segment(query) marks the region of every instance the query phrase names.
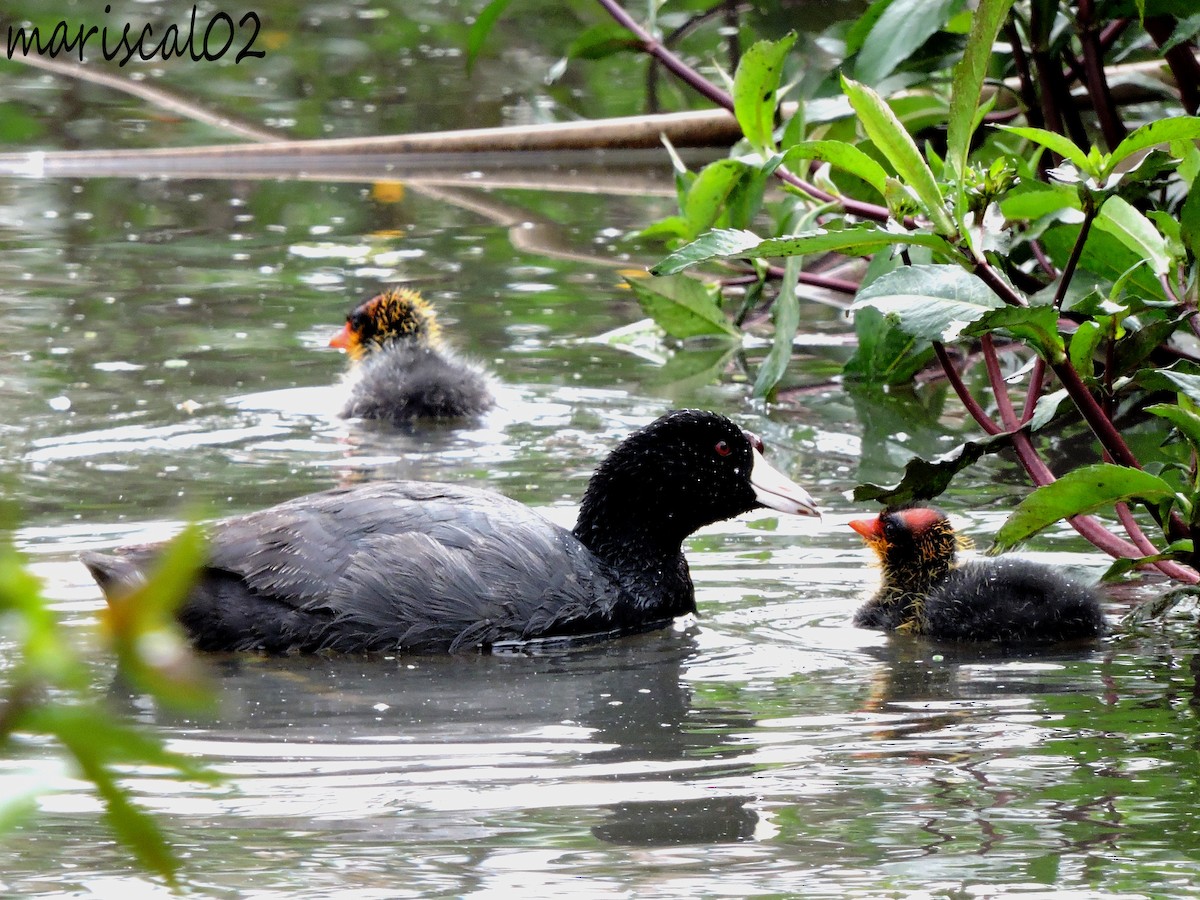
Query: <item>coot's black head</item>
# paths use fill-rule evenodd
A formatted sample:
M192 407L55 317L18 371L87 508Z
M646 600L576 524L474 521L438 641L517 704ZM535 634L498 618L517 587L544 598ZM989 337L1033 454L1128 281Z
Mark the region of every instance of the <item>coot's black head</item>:
M604 555L603 544L641 542L649 548L678 548L683 539L702 526L765 506L796 515L818 515L815 503L808 493L769 465L762 456L762 441L719 414L696 410L678 410L665 415L626 438L598 467L585 493L575 534L594 551Z
M939 510L924 505L887 509L875 518L850 521L850 527L862 536L867 544L877 555L883 568L885 584L894 583L908 586L931 582L945 575L954 564L960 543L947 516Z
M440 331L433 309L418 292L404 288L394 288L368 299L354 308L348 315L344 328L330 340L329 346L345 349L352 359L357 360L391 344L402 341L409 341L428 346L436 345Z

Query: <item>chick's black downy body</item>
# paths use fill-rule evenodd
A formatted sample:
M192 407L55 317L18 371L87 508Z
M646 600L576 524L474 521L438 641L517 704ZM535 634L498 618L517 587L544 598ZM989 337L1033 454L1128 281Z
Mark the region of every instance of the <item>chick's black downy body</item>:
M1095 591L1043 565L1008 556L957 563L959 540L944 513L924 506L886 510L874 519L855 520L851 525L878 556L883 572L880 590L855 613L855 625L963 641L988 641L1006 644L1050 643L1096 637L1106 632L1103 613Z
M628 437L601 463L588 485L574 532L564 530L517 502L491 492L459 486L414 482L389 482L325 491L215 524L206 567L178 616L193 641L200 649L283 652L399 650L449 651L541 637L625 633L659 627L695 608L694 591L680 542L695 529L764 505L795 514L816 514L808 494L766 464L750 435L720 415L686 409L668 414ZM161 547L149 546L82 557L107 595L135 585Z

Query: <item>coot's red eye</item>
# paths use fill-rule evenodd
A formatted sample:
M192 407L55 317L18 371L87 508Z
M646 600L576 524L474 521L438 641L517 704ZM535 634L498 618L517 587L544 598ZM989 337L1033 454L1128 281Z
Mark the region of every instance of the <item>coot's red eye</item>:
M724 457L728 456L732 451L727 442L722 440L715 445L715 451L719 456Z

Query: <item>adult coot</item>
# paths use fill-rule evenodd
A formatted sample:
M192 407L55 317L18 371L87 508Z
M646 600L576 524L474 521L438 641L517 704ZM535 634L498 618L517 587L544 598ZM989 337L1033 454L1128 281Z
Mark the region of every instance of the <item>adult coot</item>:
M542 637L635 632L661 627L677 616L695 611L694 589L680 544L699 527L763 506L798 515L818 514L809 493L766 464L759 439L711 411L682 410L669 413L626 438L599 466L588 484L574 531L567 532L521 504L492 492L454 485L397 481L340 488L297 498L268 509L218 522L212 529L208 562L178 616L195 645L204 650L320 651L449 651ZM118 594L139 583L161 544L123 548L111 556L88 552L81 557L106 594Z
M1067 578L1047 566L1008 556L956 564L957 551L961 544L945 514L930 507L889 508L875 518L855 520L849 523L881 560L883 582L877 593L855 613L855 625L963 641L992 641L1005 644L1046 643L1100 636L1106 629L1099 601L1093 589Z
M494 403L488 377L482 369L458 357L441 343L439 326L432 307L415 291L398 287L384 292L358 305L348 314L345 327L330 340L330 346L345 349L352 361L347 377L350 395L341 416L385 420L405 425L419 419L455 419L478 415L490 409Z

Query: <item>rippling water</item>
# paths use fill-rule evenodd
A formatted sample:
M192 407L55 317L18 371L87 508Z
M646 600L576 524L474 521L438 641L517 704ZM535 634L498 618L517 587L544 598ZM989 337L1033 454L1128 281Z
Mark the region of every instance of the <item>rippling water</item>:
M846 321L835 308L809 307L788 403L768 409L750 400L742 361L712 350L626 349L600 338L641 318L617 272L654 261L657 250L621 237L669 210L670 170L643 172L669 195L575 197L518 190L478 192L470 204L412 190L399 200L366 184L220 180L11 180L0 184L0 476L24 517L16 535L73 638L89 652L95 684L126 715L225 776L217 787L189 786L147 769L126 773L137 801L157 812L182 860L190 893L212 897L647 896L1193 896L1199 855L1195 640L1187 613L1159 628L1113 636L1097 646L1030 657L999 656L853 629L850 614L878 577L847 521L864 510L847 499L855 482L894 480L911 453L933 454L972 434L939 387L889 394L845 390L831 376L845 356ZM581 648L548 644L490 656L313 659L211 658L219 709L212 717L180 718L121 688L95 637L98 594L76 553L164 535L189 517L238 513L334 484L397 477L491 485L569 526L592 466L626 432L682 404L718 408L765 437L773 463L809 486L827 511L820 523L761 512L705 529L687 544L702 615L665 631ZM343 358L324 346L353 299L396 281L419 287L437 304L454 343L495 370L501 406L472 427L400 431L336 418ZM0 842L0 894L114 897L168 892L113 844L90 789L60 768L55 747L24 740L0 766L5 785L49 784L37 816ZM965 530L986 542L1025 487L1006 461L991 460L945 501ZM1054 532L1031 549L1033 556L1095 578L1105 563L1068 533ZM56 83L8 74L29 104L67 102ZM1117 588L1107 598L1112 621L1157 587ZM94 126L113 137L113 117Z

